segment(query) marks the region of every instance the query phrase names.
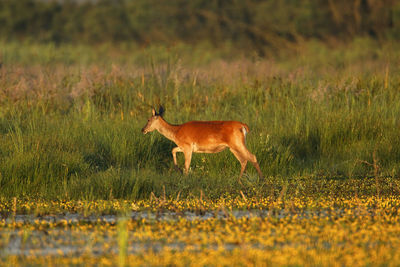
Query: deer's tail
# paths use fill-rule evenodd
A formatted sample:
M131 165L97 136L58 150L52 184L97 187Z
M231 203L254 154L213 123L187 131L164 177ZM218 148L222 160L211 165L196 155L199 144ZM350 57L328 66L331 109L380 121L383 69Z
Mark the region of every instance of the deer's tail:
M249 125L243 124L242 123L242 127L241 130L244 136L244 140L246 141L246 137L247 135L250 131L249 127L247 126Z

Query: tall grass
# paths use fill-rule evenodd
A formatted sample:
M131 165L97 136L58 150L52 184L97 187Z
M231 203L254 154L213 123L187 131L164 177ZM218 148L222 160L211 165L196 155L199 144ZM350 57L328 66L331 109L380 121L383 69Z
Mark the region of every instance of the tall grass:
M400 50L392 44L379 45L368 40L358 40L349 46L332 49L317 43L310 43L299 49L298 54L284 55L274 59L247 59L240 56L228 61L218 56L224 53L216 52L211 62L200 59L201 49L190 57L185 46L171 52L162 48L151 48L137 52L114 52L113 48L57 47L45 45L23 45L27 52L13 44L1 43L3 66L0 70L0 178L1 196L86 199L133 198L147 198L153 192L160 195L165 191L169 196L197 194L204 191L210 198L256 187L260 193L264 192L274 179L291 179L301 177L308 179L357 178L377 175L373 163L379 167L379 176L398 177L400 156L399 117L400 112L399 67ZM239 120L247 123L251 129L248 139L248 147L257 157L266 179L261 181L250 164L244 179L244 186L238 185L239 163L227 150L218 154L194 154L190 175L185 177L173 170L171 151L174 145L156 132L143 136L140 131L150 114L150 107L159 104L166 106L165 119L172 123L182 123L189 120ZM89 53L83 63L79 57L83 50ZM179 164L183 165L183 155L178 155ZM206 50L203 54L211 58L212 52Z

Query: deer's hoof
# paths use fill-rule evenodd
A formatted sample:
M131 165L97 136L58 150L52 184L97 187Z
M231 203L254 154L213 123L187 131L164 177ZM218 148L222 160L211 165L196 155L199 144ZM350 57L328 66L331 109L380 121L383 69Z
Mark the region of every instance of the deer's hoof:
M174 168L176 171L182 174L183 173L181 169L176 165L175 164Z

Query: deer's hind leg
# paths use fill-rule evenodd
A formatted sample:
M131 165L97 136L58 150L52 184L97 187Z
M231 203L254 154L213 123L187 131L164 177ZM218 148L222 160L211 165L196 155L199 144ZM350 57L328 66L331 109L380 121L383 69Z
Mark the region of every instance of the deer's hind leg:
M236 158L237 158L241 165L241 169L239 177L239 181L240 183L240 178L241 178L245 170L247 164L247 160L240 154L241 153L231 148L230 150Z
M260 168L255 155L248 151L247 148L245 148L247 152L247 157L248 159L253 165L256 169L261 179L262 177L263 179L263 175Z
M247 163L247 161L250 161L256 169L261 179L262 177L263 179L263 175L260 168L255 155L250 152L246 147L243 141L243 144L242 144L238 146L233 149L231 147L231 151L236 151L236 152L239 156L241 158ZM246 166L246 164L245 164L243 169L243 165L242 164L242 169L241 176L244 169ZM241 160L237 157L239 160L239 161ZM235 153L234 154L236 157Z

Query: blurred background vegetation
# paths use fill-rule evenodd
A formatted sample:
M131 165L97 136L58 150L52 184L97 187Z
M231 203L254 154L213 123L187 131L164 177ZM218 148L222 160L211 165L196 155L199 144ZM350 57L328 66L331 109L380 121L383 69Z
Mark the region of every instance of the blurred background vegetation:
M195 44L206 42L216 47L228 44L236 48L255 51L262 56L269 52L293 47L294 44L313 38L333 44L337 41L348 41L360 36L383 40L400 38L400 1L390 0L271 0L267 1L253 0L171 0L167 1L153 0L92 0L64 0L60 1L42 0L0 0L0 35L3 40L63 43L82 43L89 44L130 42L142 47L157 44L172 46L177 43Z

